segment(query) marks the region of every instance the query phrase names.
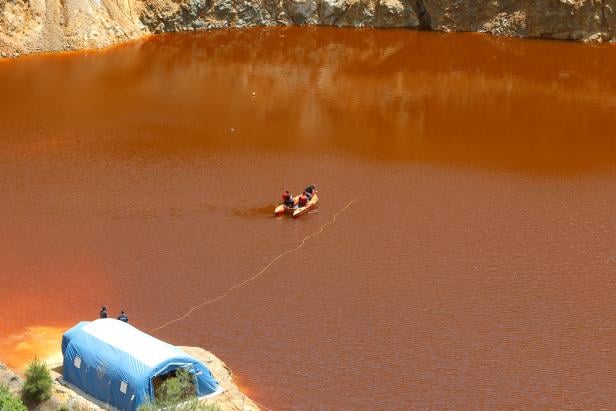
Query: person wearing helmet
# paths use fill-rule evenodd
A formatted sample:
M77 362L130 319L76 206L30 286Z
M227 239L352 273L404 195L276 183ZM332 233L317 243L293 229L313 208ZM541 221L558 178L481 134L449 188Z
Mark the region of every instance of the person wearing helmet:
M309 201L311 200L313 196L316 191L316 186L313 184L309 185L304 191Z

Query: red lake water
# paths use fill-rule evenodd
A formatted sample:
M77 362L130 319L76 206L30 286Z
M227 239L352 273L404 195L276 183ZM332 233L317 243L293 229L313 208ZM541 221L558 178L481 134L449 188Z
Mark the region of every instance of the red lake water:
M614 47L402 30L350 30L326 28L262 28L159 36L104 51L35 56L0 62L0 336L0 358L13 366L59 351L61 332L82 320L93 320L104 303L115 316L124 308L135 326L148 332L183 315L199 304L222 297L153 333L174 344L201 346L225 360L250 398L272 409L547 408L607 408L616 403L616 143L616 55ZM296 193L310 183L318 184L319 210L297 219L273 218L272 211L285 187ZM264 267L314 233L302 247L279 258L257 277Z

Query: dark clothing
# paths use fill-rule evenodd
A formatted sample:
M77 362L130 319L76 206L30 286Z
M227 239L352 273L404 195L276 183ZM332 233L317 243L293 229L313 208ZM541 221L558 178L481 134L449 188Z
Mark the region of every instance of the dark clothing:
M294 205L294 201L293 197L289 196L289 198L285 201L284 205L290 208L292 208Z
M290 194L285 192L284 194L283 192L282 198L283 202L287 203L286 202L291 198L291 195Z
M128 320L128 316L127 318L126 314L120 314L117 319L124 322L128 323L129 322Z
M100 312L100 318L108 318L108 313L106 309L102 309Z
M302 194L299 198L298 205L299 207L303 207L306 206L308 199L306 195Z
M312 195L315 190L315 186L313 185L311 185L307 187L304 191L307 193Z

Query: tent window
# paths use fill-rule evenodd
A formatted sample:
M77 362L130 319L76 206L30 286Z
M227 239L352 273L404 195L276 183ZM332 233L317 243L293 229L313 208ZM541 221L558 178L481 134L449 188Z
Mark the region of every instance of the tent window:
M80 357L78 356L77 355L74 359L74 366L79 369L81 367L81 363L82 361Z
M124 381L122 381L120 385L120 391L124 394L126 394L128 385L128 383Z

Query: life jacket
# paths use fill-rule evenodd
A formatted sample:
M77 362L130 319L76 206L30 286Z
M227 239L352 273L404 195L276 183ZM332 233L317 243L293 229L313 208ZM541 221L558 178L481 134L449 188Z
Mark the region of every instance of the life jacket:
M287 207L291 207L291 209L294 205L294 199L289 194L289 196L285 201L284 199L284 203Z
M306 195L304 194L303 194L299 197L298 206L300 207L304 207L307 203L308 199Z

